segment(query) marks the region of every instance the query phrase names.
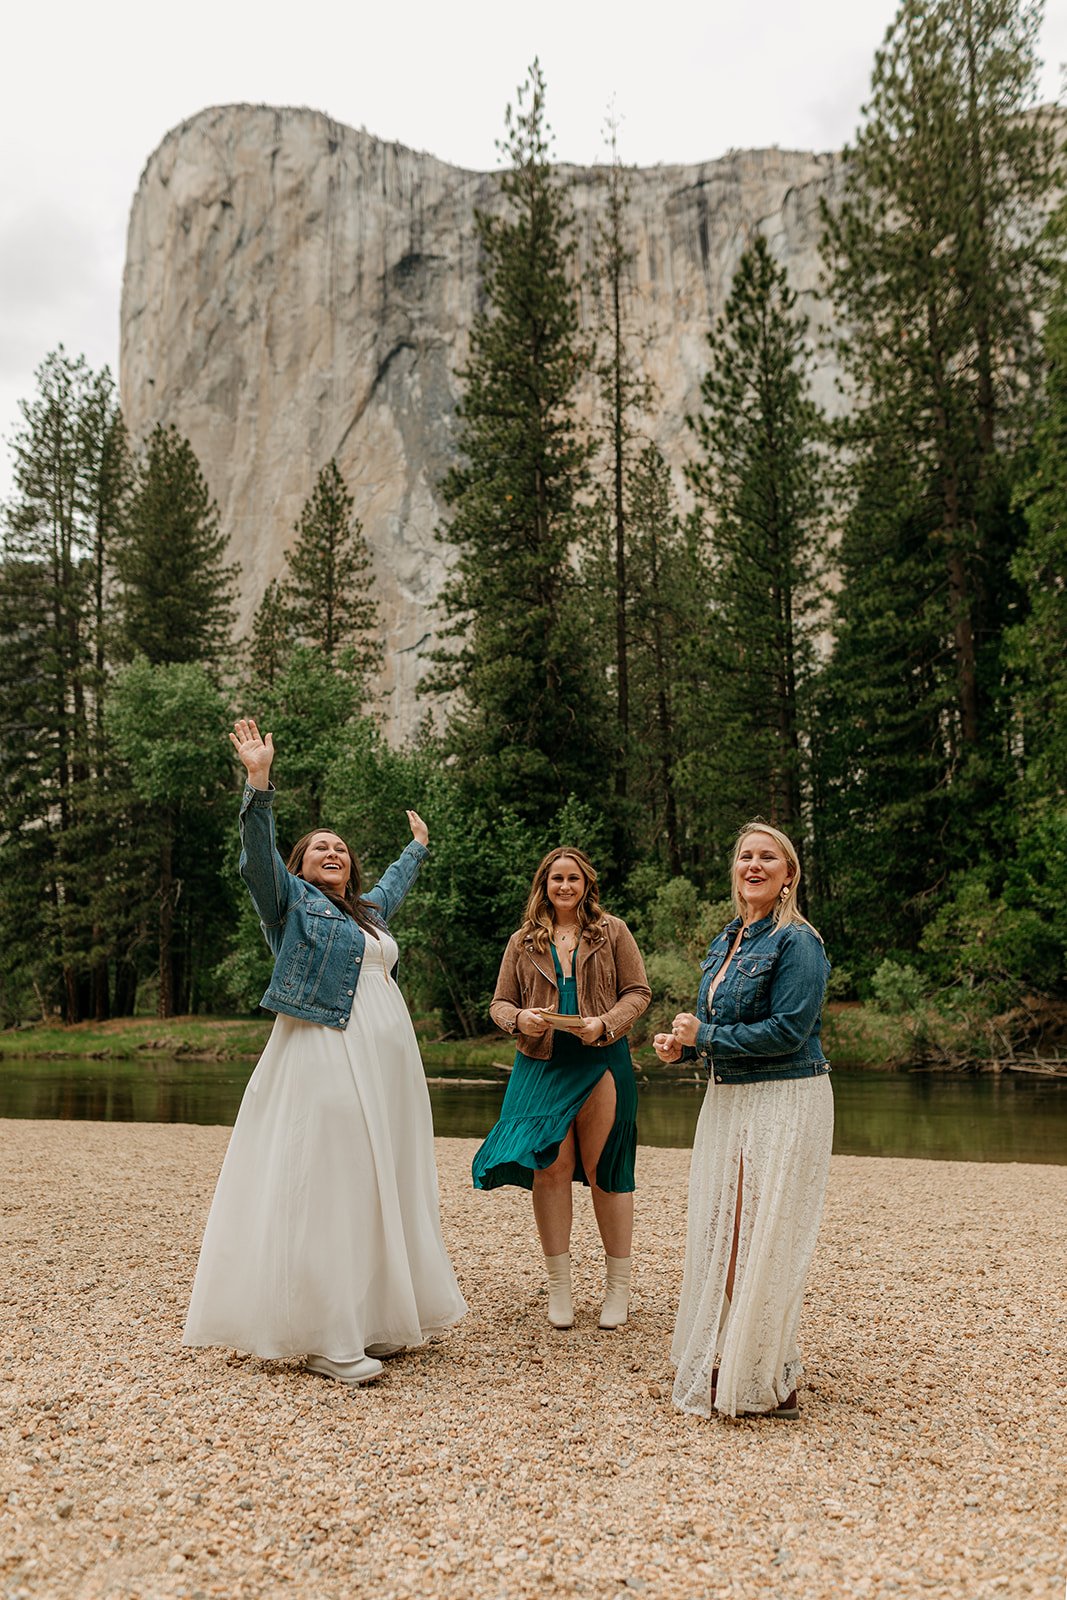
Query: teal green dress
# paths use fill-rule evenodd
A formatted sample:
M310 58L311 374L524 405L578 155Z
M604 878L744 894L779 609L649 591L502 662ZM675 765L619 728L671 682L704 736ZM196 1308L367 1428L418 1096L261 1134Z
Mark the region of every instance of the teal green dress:
M624 1036L607 1046L586 1045L567 1032L555 1031L551 1059L539 1060L517 1052L499 1118L473 1159L474 1188L486 1190L510 1184L532 1189L534 1172L549 1167L556 1160L561 1145L576 1116L605 1071L611 1071L616 1093L616 1116L598 1163L595 1180L603 1191L633 1193L636 1140L637 1089L628 1043ZM552 952L559 995L559 1013L579 1016L576 976L564 978L554 946ZM574 1179L588 1186L576 1138Z

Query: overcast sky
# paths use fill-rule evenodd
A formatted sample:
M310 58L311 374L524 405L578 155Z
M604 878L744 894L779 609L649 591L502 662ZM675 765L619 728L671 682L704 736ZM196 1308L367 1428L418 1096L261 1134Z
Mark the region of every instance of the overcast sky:
M145 162L170 128L208 105L245 102L311 106L349 124L470 168L495 168L505 107L536 54L544 67L558 159L589 165L604 159L603 121L614 100L623 160L641 165L708 160L732 148L835 149L853 135L868 88L873 56L896 9L896 0L762 0L660 0L638 5L552 0L514 8L498 0L396 0L378 5L181 0L172 5L114 0L39 0L8 9L3 31L4 70L0 103L4 176L0 182L0 454L0 497L10 486L7 441L19 423L17 401L32 396L36 365L57 343L117 372L119 299L129 205ZM1067 7L1056 1L1042 29L1042 99L1058 98L1067 51Z

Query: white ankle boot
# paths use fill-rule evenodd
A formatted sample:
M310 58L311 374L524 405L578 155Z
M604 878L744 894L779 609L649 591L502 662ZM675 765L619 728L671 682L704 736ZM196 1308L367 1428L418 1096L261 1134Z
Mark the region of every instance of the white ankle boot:
M614 1330L627 1322L631 1268L631 1258L614 1258L606 1255L606 1291L599 1322L600 1330Z
M551 1325L558 1329L567 1329L573 1325L570 1253L566 1252L555 1256L545 1256L549 1295L548 1302L548 1319Z

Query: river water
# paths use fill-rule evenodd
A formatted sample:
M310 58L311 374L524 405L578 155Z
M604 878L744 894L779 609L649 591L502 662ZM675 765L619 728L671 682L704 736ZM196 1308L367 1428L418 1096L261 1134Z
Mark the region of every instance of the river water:
M973 1076L921 1073L878 1073L834 1068L832 1075L836 1108L835 1153L981 1161L1013 1161L1067 1164L1067 1080L1009 1074ZM0 1065L0 1117L232 1124L254 1062L218 1063L154 1058L149 1061L73 1062L7 1058ZM429 1082L436 1133L443 1137L483 1137L496 1118L507 1080L502 1072L495 1081L480 1066ZM640 1083L638 1137L642 1144L673 1147L690 1147L704 1091L703 1080L650 1076Z

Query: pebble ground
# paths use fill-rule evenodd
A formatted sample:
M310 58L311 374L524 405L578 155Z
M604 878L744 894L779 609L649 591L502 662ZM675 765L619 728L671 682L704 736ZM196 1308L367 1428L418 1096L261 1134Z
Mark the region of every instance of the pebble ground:
M1067 1572L1067 1168L837 1157L801 1330L808 1370L799 1422L696 1420L672 1408L669 1342L682 1265L688 1151L640 1150L634 1307L629 1325L613 1335L596 1331L602 1261L583 1192L574 1239L578 1324L563 1334L548 1328L528 1196L512 1190L477 1195L468 1187L472 1141L438 1141L444 1226L471 1313L447 1339L390 1362L379 1384L352 1391L306 1373L298 1362L270 1363L224 1350L183 1351L179 1340L199 1239L229 1131L218 1127L0 1121L0 1600L192 1600L287 1597L309 1600L521 1600L528 1596L824 1599L843 1597L1064 1597Z

